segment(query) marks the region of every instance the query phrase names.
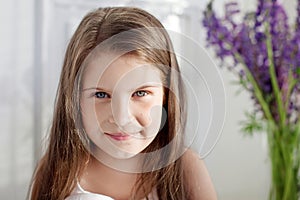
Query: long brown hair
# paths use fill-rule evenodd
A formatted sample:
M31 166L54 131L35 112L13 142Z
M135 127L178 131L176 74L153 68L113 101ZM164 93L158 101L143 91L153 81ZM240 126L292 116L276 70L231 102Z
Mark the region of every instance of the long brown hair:
M112 7L110 8L101 8L91 12L84 17L71 39L66 52L58 89L57 94L52 125L51 128L48 148L37 167L34 175L30 192L30 198L33 200L41 200L45 199L50 200L64 199L70 194L81 175L90 155L84 143L84 138L76 126L76 121L81 113L75 113L80 110L78 100L76 96L76 84L80 84L77 79L80 72L80 68L87 57L96 46L115 35L130 30L142 28L158 28L154 35L150 32L146 33L137 32L136 37L126 38L125 43L116 44L114 47L116 51L121 51L130 44L134 50L129 53L133 54L146 61L160 64L165 66L169 66L169 69L163 71L164 77L167 82L167 86L165 90L165 102L164 107L167 112L167 122L154 140L143 152L152 152L157 150L164 146L168 146L165 151L161 151L159 156L146 158L144 162L144 166L150 166L159 165L164 166L159 169L144 173L142 173L135 187L132 192L132 199L135 199L135 195L136 191L143 191L147 195L152 189L152 187L156 187L158 195L160 199L170 199L174 200L185 199L182 169L181 158L177 158L179 154L182 154L183 140L182 134L185 122L185 117L183 96L183 84L180 76L174 74L172 70L179 72L178 65L169 36L159 21L152 15L138 8L126 7Z

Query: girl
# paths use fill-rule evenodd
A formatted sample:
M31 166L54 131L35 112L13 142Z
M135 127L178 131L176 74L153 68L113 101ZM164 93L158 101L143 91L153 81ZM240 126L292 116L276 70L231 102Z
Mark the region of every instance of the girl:
M72 37L66 52L58 90L48 149L39 163L34 175L30 195L31 200L50 200L65 199L69 200L88 199L115 199L119 200L132 199L170 199L174 200L191 199L216 199L215 192L204 164L196 154L183 147L183 135L185 123L185 113L183 85L178 65L169 36L159 21L148 13L138 8L122 7L111 8L101 8L86 15Z

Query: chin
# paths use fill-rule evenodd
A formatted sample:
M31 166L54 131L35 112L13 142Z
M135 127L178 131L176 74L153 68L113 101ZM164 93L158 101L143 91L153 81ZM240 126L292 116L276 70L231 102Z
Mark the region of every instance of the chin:
M117 159L128 159L133 157L137 155L139 153L131 153L123 151L121 151L113 153L113 155L111 154L109 154L113 157Z
M134 157L140 153L142 151L128 151L120 149L115 149L113 150L111 149L107 151L107 149L101 149L105 152L110 156L113 158L118 159L129 159Z

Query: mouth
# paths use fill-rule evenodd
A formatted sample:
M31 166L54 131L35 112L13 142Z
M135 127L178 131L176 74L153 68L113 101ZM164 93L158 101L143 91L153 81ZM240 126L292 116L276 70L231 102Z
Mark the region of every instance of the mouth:
M131 135L126 134L122 133L105 133L105 135L106 135L113 139L117 141L123 141L127 140L131 138Z

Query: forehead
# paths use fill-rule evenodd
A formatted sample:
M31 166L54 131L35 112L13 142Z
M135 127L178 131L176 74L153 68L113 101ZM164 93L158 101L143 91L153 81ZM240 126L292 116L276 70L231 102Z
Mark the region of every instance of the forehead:
M153 64L144 61L136 56L132 55L126 55L118 56L114 54L102 53L95 57L85 66L83 78L83 87L98 87L109 88L116 87L116 85L123 86L134 87L138 87L143 84L148 83L161 83L161 73L159 69Z

